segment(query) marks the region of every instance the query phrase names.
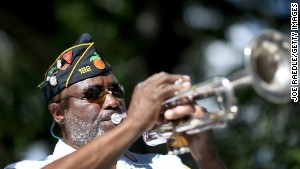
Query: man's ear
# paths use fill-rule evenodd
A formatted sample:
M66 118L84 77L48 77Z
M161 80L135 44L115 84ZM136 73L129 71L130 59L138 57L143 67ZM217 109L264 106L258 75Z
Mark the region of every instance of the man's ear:
M60 104L56 103L50 103L48 106L48 108L52 115L55 121L59 124L63 124L64 122L64 113L62 108Z

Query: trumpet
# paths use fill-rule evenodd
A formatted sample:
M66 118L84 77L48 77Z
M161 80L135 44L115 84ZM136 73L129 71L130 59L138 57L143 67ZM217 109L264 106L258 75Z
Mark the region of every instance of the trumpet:
M194 117L182 119L174 121L168 121L162 125L158 125L143 134L143 139L146 144L150 146L154 146L166 143L168 150L168 154L183 154L189 152L189 141L187 136L199 133L206 130L219 127L223 128L226 127L228 121L235 119L239 111L236 98L234 93L235 89L251 85L257 93L271 103L282 104L289 102L290 98L291 63L290 58L291 46L289 38L282 33L275 30L266 30L255 36L244 50L245 69L242 76L237 78L215 77L212 79L205 82L193 85L188 89L161 103L163 108L168 109L182 104L191 103L213 96L215 99L219 109L213 112L208 112L204 118L196 118Z

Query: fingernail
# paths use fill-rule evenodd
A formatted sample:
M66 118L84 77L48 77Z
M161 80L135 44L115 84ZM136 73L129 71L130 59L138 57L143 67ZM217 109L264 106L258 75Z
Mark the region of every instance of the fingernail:
M165 118L169 118L172 117L173 114L171 110L166 110L164 114Z
M182 84L183 80L184 79L179 78L181 79L176 80L174 84L174 85L178 85Z
M182 86L186 88L186 87L190 87L191 86L191 82L189 81L185 81L187 82L183 82L182 85Z
M190 76L186 75L184 75L181 77L185 80L190 80Z

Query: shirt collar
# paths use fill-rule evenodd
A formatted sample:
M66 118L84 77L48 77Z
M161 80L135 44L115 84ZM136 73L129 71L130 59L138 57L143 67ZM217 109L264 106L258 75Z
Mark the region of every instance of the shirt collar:
M55 147L53 154L53 156L55 159L62 158L62 157L67 155L77 150L72 147L66 144L66 143L59 139Z

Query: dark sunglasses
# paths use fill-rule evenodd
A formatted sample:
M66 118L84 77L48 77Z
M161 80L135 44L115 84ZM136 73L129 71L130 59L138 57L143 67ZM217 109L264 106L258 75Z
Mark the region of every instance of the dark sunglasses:
M102 100L106 95L107 94L111 94L115 97L120 98L124 98L125 92L123 86L120 84L119 84L115 83L117 84L113 84L110 86L105 88L104 86L99 85L91 86L83 90L83 95L82 99L92 100L96 100L100 99ZM108 92L105 90L106 88L108 91Z
M73 94L75 95L68 96L64 98L59 100L59 101L70 97L74 97L79 99L88 100L94 101L99 100L103 101L105 97L107 94L111 94L115 97L120 98L124 98L125 93L124 88L121 84L117 83L115 83L108 87L105 87L100 85L96 85L90 86L87 88L83 89L81 96L75 96L80 93ZM107 89L108 91L105 90Z

